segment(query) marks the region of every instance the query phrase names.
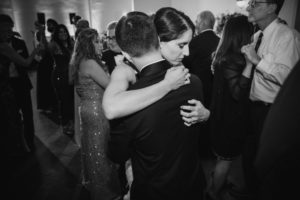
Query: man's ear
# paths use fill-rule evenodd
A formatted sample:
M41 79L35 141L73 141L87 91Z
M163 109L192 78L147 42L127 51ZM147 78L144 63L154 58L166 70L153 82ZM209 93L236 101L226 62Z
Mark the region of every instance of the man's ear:
M277 4L273 3L271 4L270 5L270 12L267 13L276 13L277 8Z
M133 61L130 55L127 53L123 51L121 51L123 55L128 61L133 62Z

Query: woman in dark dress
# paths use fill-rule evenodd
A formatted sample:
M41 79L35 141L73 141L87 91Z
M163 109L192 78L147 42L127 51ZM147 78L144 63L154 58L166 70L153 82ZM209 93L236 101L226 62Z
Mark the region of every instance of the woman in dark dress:
M37 22L35 22L36 31L35 33L35 37L36 45L42 44L44 46L44 50L39 53L40 58L37 69L36 91L37 105L37 109L50 113L49 112L55 111L57 107L56 102L56 98L53 86L51 79L51 75L53 70L54 64L54 60L51 54L49 47L49 43L47 40L45 33L45 27Z
M54 61L55 66L52 73L52 79L54 86L58 102L58 107L61 119L61 123L63 127L63 133L68 134L73 134L74 130L74 86L69 83L69 64L71 56L73 50L74 42L70 35L68 30L65 25L61 24L55 29L55 31L53 35L53 39L50 44L51 51Z
M248 94L250 86L250 76L252 65L246 60L241 52L241 47L251 41L251 37L253 33L253 25L248 22L246 16L234 14L227 21L224 28L221 40L217 49L213 62L214 82L212 95L211 114L212 147L217 157L217 161L208 188L208 194L214 199L219 199L222 188L226 182L227 177L232 161L238 157L241 153L245 133L246 129L246 125Z

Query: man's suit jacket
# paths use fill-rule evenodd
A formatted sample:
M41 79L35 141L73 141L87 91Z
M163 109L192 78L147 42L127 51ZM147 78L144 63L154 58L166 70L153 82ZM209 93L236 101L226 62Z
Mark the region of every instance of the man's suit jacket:
M104 51L102 55L102 61L104 61L108 68L109 73L111 74L115 67L116 67L116 63L114 57L118 55L122 55L121 53L117 53L109 49L105 51Z
M191 83L169 93L160 100L144 109L119 121L119 126L115 127L111 132L111 139L109 145L109 150L111 159L116 162L122 162L131 157L132 163L134 180L131 189L131 200L163 200L170 199L174 200L191 199L201 199L203 186L205 180L200 163L198 152L198 147L199 125L194 125L190 127L185 126L180 114L180 106L187 103L187 100L192 99L202 100L202 86L201 82L196 76L192 75L190 79ZM143 88L154 84L162 80L166 72L170 65L167 61L161 61L145 67L140 74L140 79L128 89L132 90Z
M204 98L204 106L209 107L210 102L211 98L212 84L212 74L211 70L212 54L216 49L219 42L219 37L211 30L207 30L194 37L191 41L189 45L190 55L184 58L183 63L186 67L190 69L190 72L194 74L199 77L203 84Z
M31 82L28 76L27 72L28 68L16 64L16 70L18 71L19 75L18 80L23 84L19 85L26 90L30 90L33 87ZM26 59L29 56L25 41L21 39L14 37L13 36L11 43L12 41L12 46L17 52L20 55L24 58Z

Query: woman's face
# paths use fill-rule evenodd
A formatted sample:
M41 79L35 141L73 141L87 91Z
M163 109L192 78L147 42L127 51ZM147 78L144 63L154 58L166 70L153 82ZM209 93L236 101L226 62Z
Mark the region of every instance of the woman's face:
M66 40L67 40L68 35L67 34L66 30L64 28L60 28L58 34L59 39L63 41Z
M184 56L188 56L189 54L189 47L188 45L192 38L193 33L191 29L189 29L183 33L179 38L166 42L160 42L161 52L164 58L172 64L175 65L177 65L181 63Z
M101 55L101 53L103 49L103 47L100 39L98 35L94 40L93 43L95 48L96 54Z

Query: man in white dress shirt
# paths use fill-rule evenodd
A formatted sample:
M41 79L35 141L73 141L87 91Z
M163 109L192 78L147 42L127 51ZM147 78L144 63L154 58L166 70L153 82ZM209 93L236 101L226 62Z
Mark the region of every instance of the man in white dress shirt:
M242 48L242 51L245 55L246 59L249 59L253 64L253 78L249 97L251 102L250 107L250 133L248 136L246 141L245 152L243 156L243 162L246 184L252 193L257 194L258 190L258 182L253 164L257 151L259 138L268 112L286 78L300 57L300 36L298 32L281 22L278 18L279 12L285 0L250 0L247 8L249 21L254 23L261 29L255 33L253 44L247 45ZM258 40L262 35L261 42L258 42ZM256 45L256 43L260 43L260 45Z

